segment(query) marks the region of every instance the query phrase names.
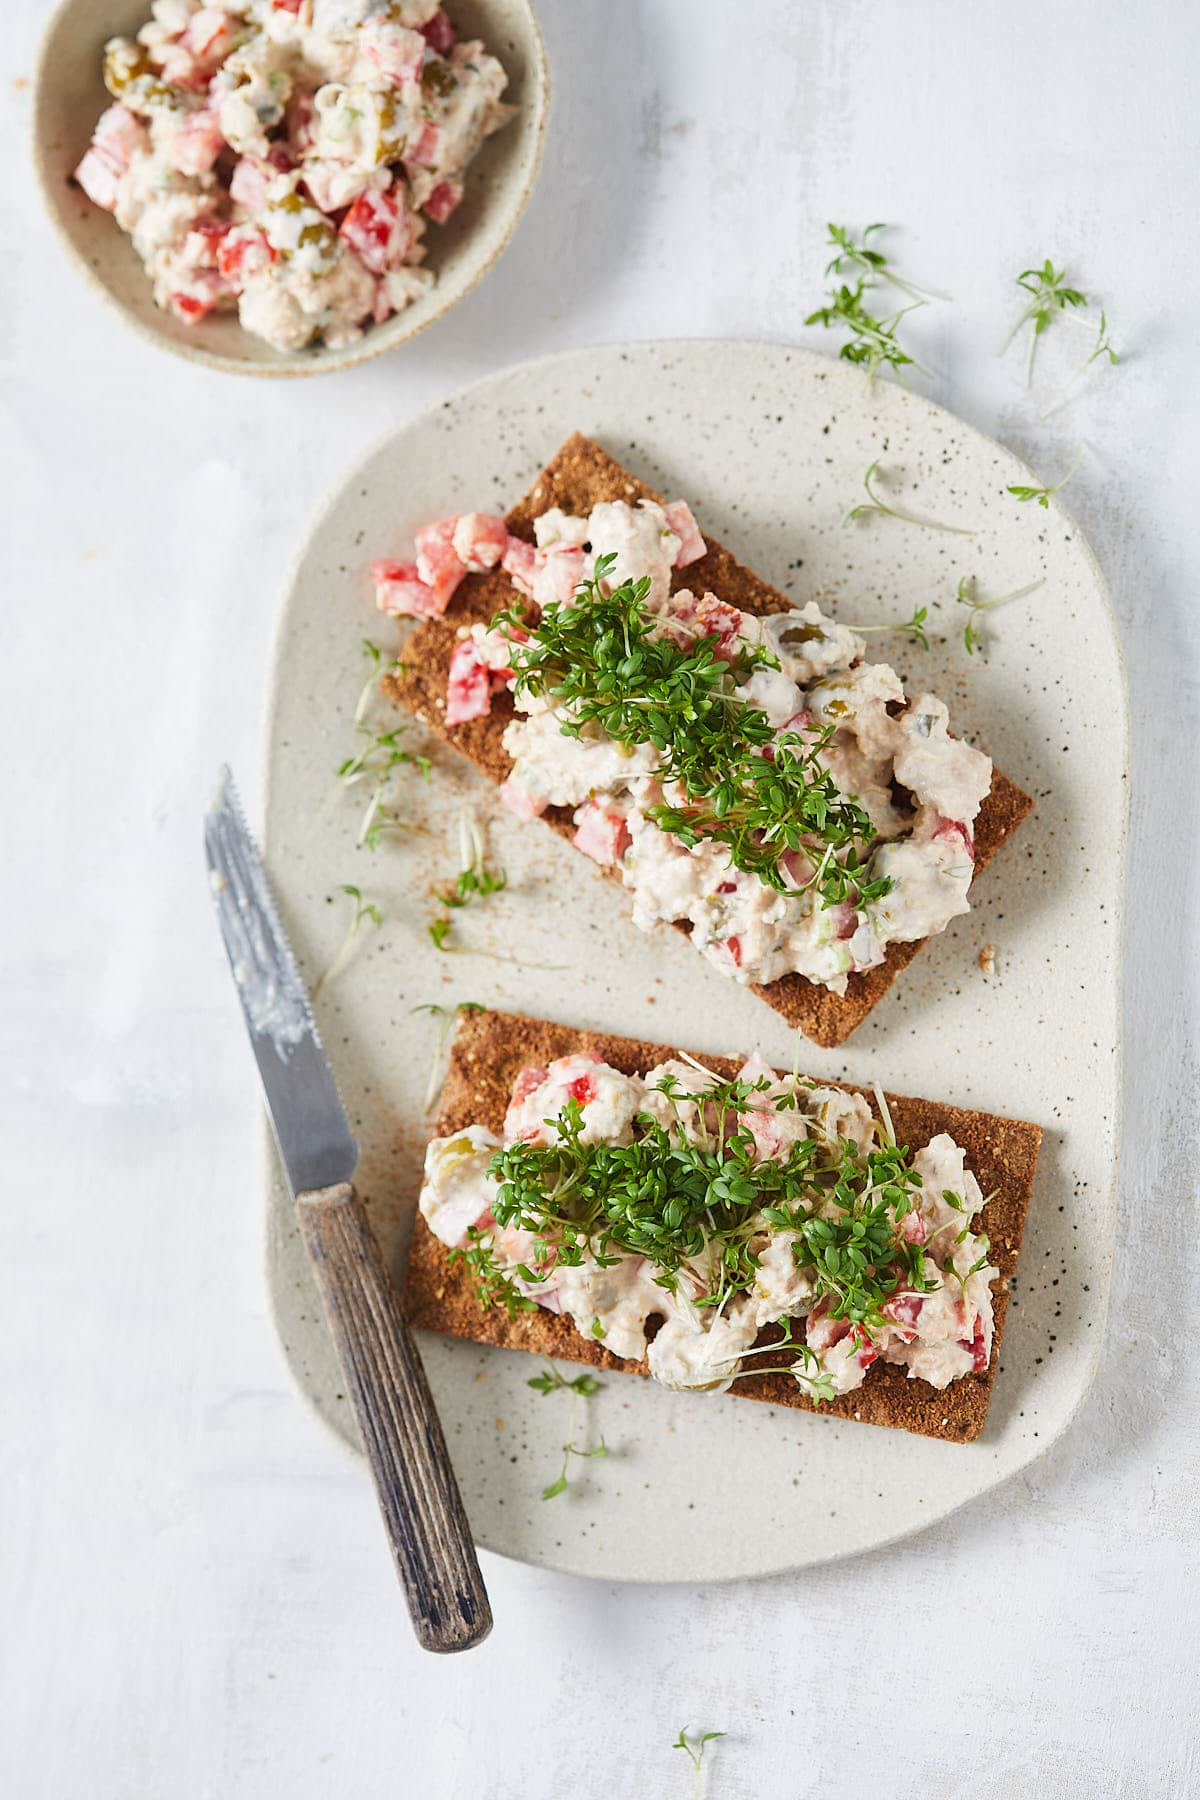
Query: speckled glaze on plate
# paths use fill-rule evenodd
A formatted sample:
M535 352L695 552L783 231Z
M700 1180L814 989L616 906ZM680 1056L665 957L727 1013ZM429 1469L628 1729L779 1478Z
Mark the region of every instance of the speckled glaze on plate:
M1047 1130L989 1423L978 1443L961 1446L714 1397L675 1395L632 1376L611 1376L589 1406L529 1389L529 1357L428 1336L421 1342L479 1544L519 1559L612 1580L703 1580L757 1575L855 1553L927 1526L1031 1463L1068 1427L1095 1370L1110 1276L1120 1095L1119 964L1127 770L1127 705L1116 629L1094 558L1065 510L1018 504L1004 489L1029 475L1017 458L929 401L812 352L754 343L682 342L571 352L490 377L398 432L372 453L332 500L298 558L282 615L268 728L266 845L283 910L310 980L330 962L345 927L338 885L353 881L384 908L385 922L318 1002L318 1015L363 1152L361 1184L389 1257L401 1267L419 1182L434 1021L412 1007L468 999L713 1052L750 1052L790 1066L795 1042L781 1018L704 962L676 932L638 933L621 891L554 835L506 817L487 782L438 745L429 784L413 780L404 804L422 831L374 857L354 847L359 805L334 790L333 769L352 746L351 716L365 671L359 640L393 633L373 609L367 566L374 555L404 555L416 524L457 509L505 509L572 429L588 433L663 492L687 498L704 527L800 603L812 598L855 625L902 619L923 603L942 638L928 655L894 637L874 642L910 686L945 697L955 725L1037 798L1037 812L979 882L972 911L926 948L850 1042L835 1052L802 1044L801 1068L1036 1120ZM323 1419L351 1445L355 1434L284 1193L273 1170L267 1180L269 1280L278 1327L296 1379ZM438 955L427 937L432 883L455 872L457 818L465 805L486 821L510 890L455 917L463 954ZM965 656L955 585L973 573L985 598L1043 579L1037 594L989 617L987 660ZM888 494L917 511L976 529L962 538L879 517L842 523L876 457ZM604 1432L609 1458L574 1464L567 1494L542 1503L568 1437ZM978 961L994 945L994 973Z
M485 143L467 172L464 197L448 224L428 231L426 265L439 277L433 288L400 313L339 350L319 346L297 352L281 352L240 327L236 313L213 315L192 326L155 306L150 281L126 233L71 180L100 114L111 101L101 75L103 44L113 35L132 35L149 16L149 0L61 0L43 36L36 79L33 130L34 159L51 221L82 272L135 330L174 353L224 372L269 376L311 375L351 367L405 343L439 318L483 278L507 246L532 191L540 163L548 116L549 78L543 43L530 0L456 0L450 11L462 37L482 37L509 73L507 99L518 107L517 117Z

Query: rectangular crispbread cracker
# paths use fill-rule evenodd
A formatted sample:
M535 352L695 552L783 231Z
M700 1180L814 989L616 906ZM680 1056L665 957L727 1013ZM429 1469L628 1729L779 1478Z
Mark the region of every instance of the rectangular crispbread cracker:
M862 1388L817 1408L802 1398L792 1377L780 1373L735 1381L731 1392L782 1406L818 1411L959 1442L974 1440L984 1428L1008 1306L1005 1285L1015 1273L1042 1133L1034 1123L888 1094L898 1140L916 1150L945 1130L966 1150L967 1163L989 1200L980 1217L991 1243L990 1258L1004 1278L994 1291L995 1330L991 1362L986 1373L965 1375L940 1393L922 1380L910 1380L901 1366L876 1363ZM657 1044L497 1012L464 1016L455 1037L434 1134L448 1137L474 1121L500 1133L514 1081L520 1070L580 1051L593 1051L624 1074L644 1073L678 1052ZM405 1277L404 1298L411 1324L419 1328L559 1359L647 1375L646 1364L619 1360L596 1341L582 1336L570 1320L540 1309L509 1318L500 1306L484 1313L477 1301L471 1276L462 1263L450 1266L446 1249L418 1215ZM702 1056L698 1059L725 1079L735 1075L741 1059Z
M511 580L499 569L465 578L442 619L420 623L407 640L403 653L406 669L383 680L385 692L499 783L505 781L513 765L500 740L515 711L507 691L496 695L489 716L448 728L444 716L448 667L461 628L476 622L486 623L513 599ZM790 1023L823 1047L838 1046L858 1027L923 943L893 943L883 963L868 972L851 974L842 997L796 973L754 990ZM600 500L661 498L590 440L578 433L563 445L529 492L506 517L511 533L533 542L533 519L553 505L585 517ZM744 611L758 614L790 610L794 604L741 564L705 531L707 555L674 575L672 586L708 590ZM975 826L976 875L1033 808L1033 800L997 770ZM573 836L573 807L551 807L541 816L566 838Z

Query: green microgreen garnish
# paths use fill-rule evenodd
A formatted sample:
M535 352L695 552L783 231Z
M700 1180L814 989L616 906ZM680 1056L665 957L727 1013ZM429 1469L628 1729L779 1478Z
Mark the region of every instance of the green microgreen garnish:
M869 499L853 506L848 510L843 521L843 525L874 513L926 528L959 535L975 535L973 528L966 528L934 520L888 503L871 484L879 467L879 459L875 459L867 470L862 483Z
M447 916L441 916L432 921L427 928L428 934L436 949L445 953L452 953L457 950L458 946L447 944L446 939L451 929L451 919Z
M970 608L963 635L964 645L969 655L983 649L984 641L976 623L984 613L1027 596L1044 584L1041 578L1009 593L987 600L980 600L977 596L974 576L965 576L960 579L956 593L956 603Z
M367 782L371 789L356 838L356 846L376 851L385 837L417 828L391 805L393 777L398 769L408 765L427 777L431 766L429 758L406 750L401 743L404 726L378 733L366 720L381 677L405 666L396 659L385 661L383 651L370 639L362 639L362 646L372 669L360 693L352 719L362 743L356 753L344 759L335 772L339 783L346 790Z
M552 1251L556 1265L578 1266L587 1255L604 1267L623 1255L641 1255L652 1263L657 1283L673 1295L686 1274L686 1295L697 1308L718 1308L753 1286L765 1233L791 1231L797 1265L809 1271L816 1298L827 1297L832 1316L871 1328L882 1324L882 1305L900 1285L930 1292L922 1249L905 1241L897 1224L915 1205L914 1190L921 1185L906 1148L895 1145L882 1125L875 1145L864 1154L850 1138L831 1143L810 1135L791 1144L785 1158L758 1160L753 1136L741 1121L761 1083L711 1080L697 1098L668 1074L657 1085L669 1101L676 1128L671 1130L648 1111L637 1116L633 1143L622 1145L582 1142L582 1107L572 1098L555 1119L556 1138L548 1143L517 1142L495 1153L488 1168L499 1184L492 1210L498 1225L531 1231L546 1248L544 1260L518 1270L527 1281L539 1281ZM687 1106L697 1144L678 1129L681 1108Z
M878 246L867 241L888 227L878 222L867 227L859 243L846 227L828 223L829 243L835 253L826 266L825 275L858 275L852 285L844 280L829 291L826 304L807 316L805 325L841 328L850 334L839 350L839 357L864 368L871 383L881 366L899 370L906 366L923 367L900 345L895 332L902 318L937 296L898 274ZM878 287L881 280L910 296L910 304L878 318L863 300Z
M1048 257L1041 267L1026 269L1015 278L1016 284L1031 296L1000 347L999 354L1003 355L1026 324L1031 326L1026 366L1026 387L1032 385L1035 357L1040 338L1058 316L1070 316L1068 309L1086 308L1087 298L1080 290L1068 285L1065 270L1056 269Z
M385 661L382 649L372 640L364 638L361 642L363 650L371 665L370 672L362 688L353 716L353 724L360 727L378 689L379 683L386 674L402 672L406 666L399 658L390 658Z
M711 1730L697 1736L694 1742L689 1740L685 1728L681 1728L671 1747L684 1750L693 1764L696 1800L700 1800L703 1789L703 1761L708 1744L725 1736L723 1731Z
M556 1392L567 1392L573 1394L577 1406L579 1399L587 1399L601 1390L603 1384L593 1376L583 1373L572 1379L565 1378L553 1364L548 1364L544 1372L528 1380L527 1385L544 1396ZM563 1464L558 1478L543 1490L541 1497L543 1501L556 1497L567 1489L570 1457L599 1458L607 1456L609 1451L602 1435L596 1448L590 1449L579 1448L572 1439L563 1445Z
M884 252L867 242L874 235L890 229L885 223L877 222L865 227L861 243L856 242L848 228L827 223L828 240L835 253L826 267L825 274L842 274L858 269L872 280L883 279L916 300L947 299L946 295L936 290L927 289L898 274Z
M743 701L734 688L757 667L776 666L768 651L747 645L729 662L717 658L714 639L706 636L686 647L657 632L658 620L645 607L649 581L623 582L610 593L603 586L613 558L600 557L593 578L579 587L572 605L548 605L527 642L509 635L516 691L547 697L559 707L562 734L578 738L593 724L627 747L650 743L660 754L659 780L684 789L679 803L650 805L646 816L690 847L706 838L726 844L732 863L784 893L814 883L827 906L852 897L876 898L890 890L891 882L863 879L875 830L865 809L841 794L819 758L834 732L776 734L765 713ZM809 882L797 884L783 859L803 850L815 867ZM493 619L494 630L528 622L516 607Z
M458 1017L474 1013L484 1012L486 1008L480 1003L465 1001L449 1008L438 1003L424 1003L411 1008L412 1014L427 1013L441 1020L431 1062L429 1079L423 1101L423 1111L427 1114L431 1111L442 1083L445 1052L452 1029Z
M497 1259L489 1234L472 1225L467 1231L467 1245L451 1247L447 1255L447 1265L464 1264L474 1281L478 1303L485 1312L496 1305L502 1305L510 1319L519 1311L535 1311L537 1303L517 1287L510 1273Z
M528 1386L544 1395L560 1391L570 1391L587 1398L599 1391L603 1384L593 1376L583 1373L571 1379L565 1378L554 1365L548 1364L544 1372L527 1380Z
M852 334L839 350L839 358L865 368L870 383L882 366L898 369L910 365L928 373L918 361L901 347L895 334L897 325L909 313L924 305L924 301L913 302L880 319L868 311L863 302L864 293L869 292L870 284L860 279L853 287L843 284L831 293L827 304L807 316L804 322L806 326L840 327Z
M605 1458L610 1453L602 1436L597 1445L592 1449L579 1448L572 1440L563 1445L563 1463L559 1477L542 1491L541 1500L547 1501L563 1493L568 1488L568 1476L569 1460L573 1456L585 1459Z
M860 635L881 634L903 634L928 652L930 644L926 629L927 607L915 609L910 619L902 623L870 625L852 625L848 628Z
M1095 342L1091 351L1040 415L1042 421L1046 420L1068 402L1072 390L1092 364L1106 356L1110 365L1116 365L1121 358L1109 338L1106 314L1102 309Z
M507 885L507 876L504 870L489 870L486 865L486 849L483 832L478 823L465 810L459 821L460 855L460 870L453 884L447 888L434 890L435 897L444 907L453 910L467 906L473 898L483 898L504 890ZM444 916L435 920L428 928L431 939L439 950L449 951L458 947L445 942L451 927L450 917Z
M337 978L352 956L359 940L358 935L364 921L369 921L379 928L382 923L382 912L377 904L364 900L361 890L356 885L342 884L338 891L350 898L352 905L352 916L345 936L335 956L315 985L313 992L314 1001Z
M1072 478L1080 466L1083 452L1081 446L1073 462L1064 475L1055 483L1049 486L1009 485L1006 490L1020 502L1036 501L1039 506L1048 510L1050 499L1060 491Z

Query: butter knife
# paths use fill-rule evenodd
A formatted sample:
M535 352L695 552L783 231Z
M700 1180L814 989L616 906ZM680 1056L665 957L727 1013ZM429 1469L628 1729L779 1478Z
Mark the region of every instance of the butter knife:
M351 1183L359 1155L317 1030L306 990L278 916L255 845L244 822L231 773L226 767L205 822L205 845L212 896L266 1099L267 1110L344 1378L356 1414L396 1567L419 1642L430 1651L450 1652L471 1648L485 1638L493 1621L468 1522L423 1366L363 1206Z

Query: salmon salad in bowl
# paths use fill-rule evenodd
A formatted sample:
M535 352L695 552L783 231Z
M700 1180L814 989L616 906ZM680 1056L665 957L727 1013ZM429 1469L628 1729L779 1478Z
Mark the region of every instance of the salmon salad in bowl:
M426 264L430 236L443 228L464 199L478 149L513 119L506 68L480 37L461 36L448 13L429 0L153 0L150 18L131 35L110 37L103 49L103 77L110 99L73 174L78 187L127 234L144 268L157 307L187 327L220 314L234 314L244 332L282 354L344 350L427 294L437 277Z

